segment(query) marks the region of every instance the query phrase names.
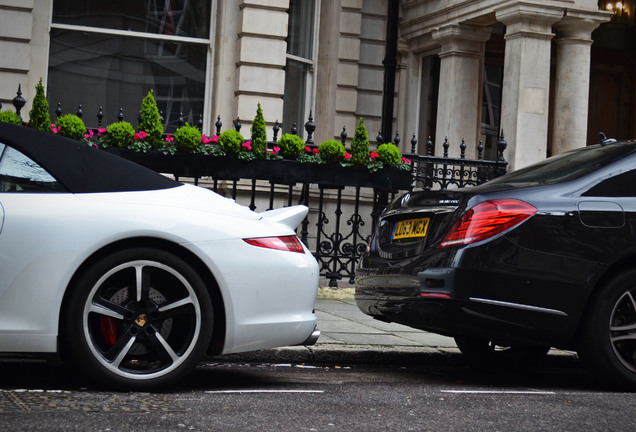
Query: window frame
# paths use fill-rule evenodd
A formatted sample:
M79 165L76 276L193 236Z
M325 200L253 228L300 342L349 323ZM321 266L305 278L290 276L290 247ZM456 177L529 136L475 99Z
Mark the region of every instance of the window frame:
M299 118L302 122L296 125L298 130L298 135L306 140L306 132L304 126L310 114L315 112L315 106L317 86L316 69L319 46L319 28L320 20L321 0L315 0L313 18L312 46L310 59L288 53L286 53L286 63L285 68L287 84L287 75L288 63L291 61L305 65L307 69L305 73L304 100L302 104L302 112ZM294 122L293 119L291 122L283 116L283 122L284 132L289 132ZM287 112L283 104L283 114ZM292 1L303 1L301 0L289 0Z

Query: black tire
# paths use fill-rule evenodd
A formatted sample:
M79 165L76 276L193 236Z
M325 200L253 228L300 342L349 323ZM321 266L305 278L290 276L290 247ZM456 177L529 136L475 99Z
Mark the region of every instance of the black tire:
M636 389L636 269L620 273L603 286L594 297L584 318L583 328L579 354L583 363L591 374L603 384L624 389Z
M523 368L536 364L539 360L543 359L550 349L550 346L534 345L499 345L487 339L483 339L470 337L454 337L455 341L458 347L469 363L479 366L488 367Z
M194 269L182 259L165 251L149 248L133 248L111 254L93 265L81 275L72 290L65 322L65 334L71 356L75 363L87 376L108 387L123 389L154 389L171 384L192 370L201 359L211 339L213 327L213 310L209 294L203 281Z

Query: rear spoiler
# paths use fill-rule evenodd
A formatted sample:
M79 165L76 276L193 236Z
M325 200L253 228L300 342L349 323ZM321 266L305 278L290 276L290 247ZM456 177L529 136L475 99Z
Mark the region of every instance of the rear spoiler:
M307 215L309 210L308 207L301 205L295 205L295 206L279 208L280 209L269 210L259 214L262 219L266 219L270 221L283 224L294 230L303 220Z

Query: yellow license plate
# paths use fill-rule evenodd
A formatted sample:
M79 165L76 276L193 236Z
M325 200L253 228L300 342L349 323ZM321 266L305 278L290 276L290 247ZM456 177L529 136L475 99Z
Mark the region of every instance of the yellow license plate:
M400 221L395 224L394 230L392 235L392 239L394 240L410 238L424 237L426 236L430 220L429 218L418 218L416 219L412 219Z

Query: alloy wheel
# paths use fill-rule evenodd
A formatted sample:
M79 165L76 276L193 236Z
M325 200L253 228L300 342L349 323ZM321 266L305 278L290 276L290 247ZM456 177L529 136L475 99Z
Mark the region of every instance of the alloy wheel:
M197 294L188 280L177 270L160 262L148 260L136 260L123 263L109 270L95 283L87 297L82 314L84 337L93 356L106 370L120 377L138 380L153 379L168 374L177 368L187 359L197 343L201 329L202 313Z
M609 335L612 348L617 358L626 368L632 372L636 372L636 302L634 295L631 291L626 291L618 300L614 306L610 317L609 330Z

